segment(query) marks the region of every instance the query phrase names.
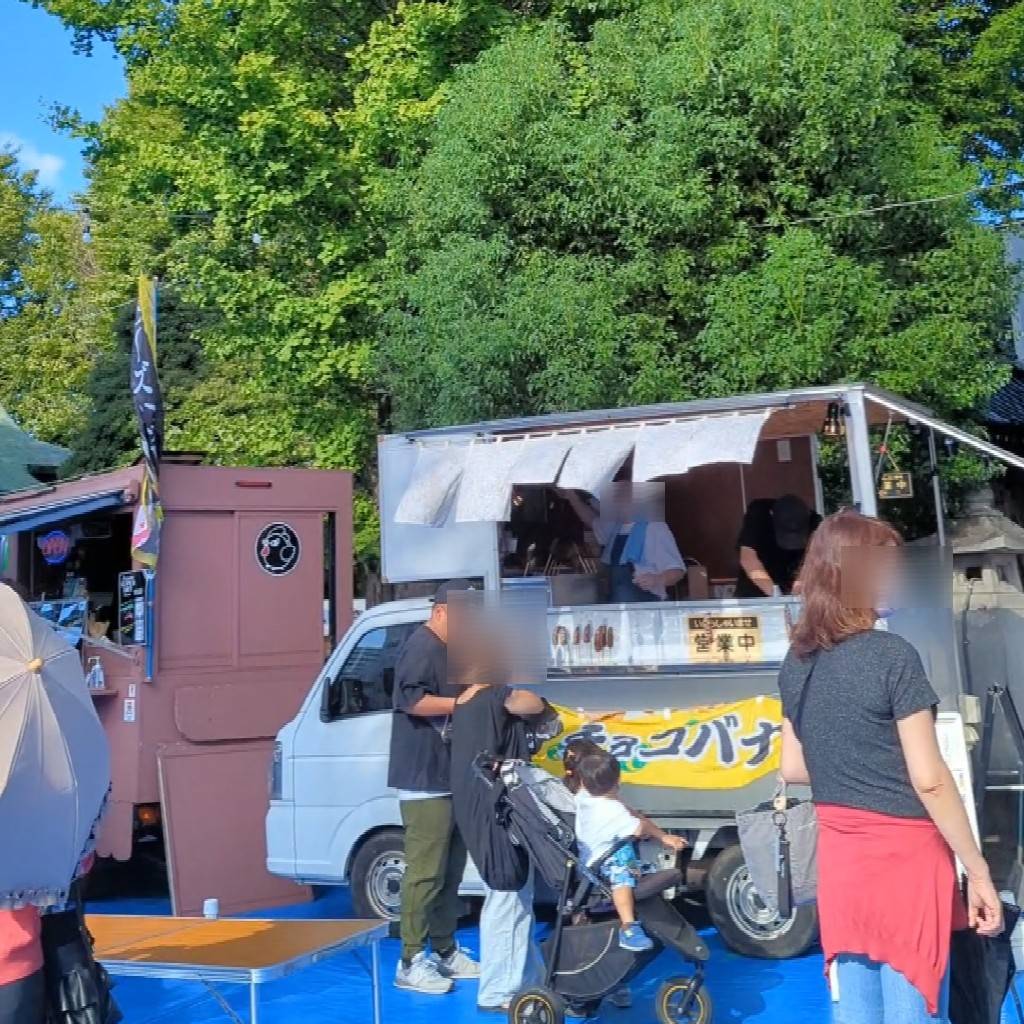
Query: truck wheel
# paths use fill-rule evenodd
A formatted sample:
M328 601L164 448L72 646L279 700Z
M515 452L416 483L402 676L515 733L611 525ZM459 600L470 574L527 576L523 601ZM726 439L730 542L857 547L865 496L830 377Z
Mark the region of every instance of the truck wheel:
M765 906L752 883L740 846L736 844L725 848L714 861L707 878L707 901L709 916L727 946L739 954L756 958L784 959L801 955L816 940L818 933L816 908L812 906L799 907L790 919L783 920Z
M358 916L362 918L396 921L400 918L401 900L401 883L405 868L403 833L400 829L386 829L372 835L360 846L352 863L351 876L351 887L353 906Z

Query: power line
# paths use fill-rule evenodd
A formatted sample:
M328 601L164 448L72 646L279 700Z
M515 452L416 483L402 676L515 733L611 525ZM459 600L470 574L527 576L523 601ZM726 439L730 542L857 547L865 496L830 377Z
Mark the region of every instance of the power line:
M994 183L975 187L967 190L913 200L898 201L844 212L803 217L780 223L758 223L756 227L769 230L811 223L825 223L858 217L871 216L892 210L934 204L967 197L989 191L1019 189L1024 189L1024 181Z

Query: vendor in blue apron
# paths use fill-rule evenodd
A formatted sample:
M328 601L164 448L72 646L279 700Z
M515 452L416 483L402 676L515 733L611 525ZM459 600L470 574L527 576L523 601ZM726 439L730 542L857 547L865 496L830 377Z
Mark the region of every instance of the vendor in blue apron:
M635 603L667 600L667 590L686 576L685 564L671 531L661 516L642 519L644 505L650 507L651 502L641 502L636 516L629 515L629 503L619 496L613 500L605 496L601 504L615 505L608 515L594 508L572 490L560 489L559 493L566 498L586 528L591 529L603 547L602 560L608 568L610 583L610 602L615 603Z

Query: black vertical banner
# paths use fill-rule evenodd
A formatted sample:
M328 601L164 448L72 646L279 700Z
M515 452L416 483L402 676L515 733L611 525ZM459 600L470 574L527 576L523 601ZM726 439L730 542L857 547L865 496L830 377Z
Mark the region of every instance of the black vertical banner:
M139 293L134 324L131 363L131 385L134 405L139 425L142 450L148 467L154 481L158 479L160 458L163 450L164 410L156 366L156 282L153 278L139 277Z

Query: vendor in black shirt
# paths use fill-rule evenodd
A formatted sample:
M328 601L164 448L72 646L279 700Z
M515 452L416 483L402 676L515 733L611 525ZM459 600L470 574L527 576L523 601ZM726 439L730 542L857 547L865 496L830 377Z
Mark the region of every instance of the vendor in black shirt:
M739 565L735 597L740 598L772 597L776 587L784 594L790 594L804 557L810 536L821 522L821 516L810 510L802 499L794 495L786 495L777 499L758 499L751 502L746 512L737 545L739 550Z
M467 580L452 580L437 590L430 619L410 636L400 653L395 672L393 721L387 784L398 791L404 834L406 868L402 883L401 930L402 954L396 969L396 987L434 994L450 992L454 979L479 978L479 966L456 944L455 931L462 906L457 892L466 866L467 850L454 821L450 781L450 752L442 732L454 709L454 698L460 691L448 683L448 600L451 593L473 589ZM428 940L434 955L427 955Z

